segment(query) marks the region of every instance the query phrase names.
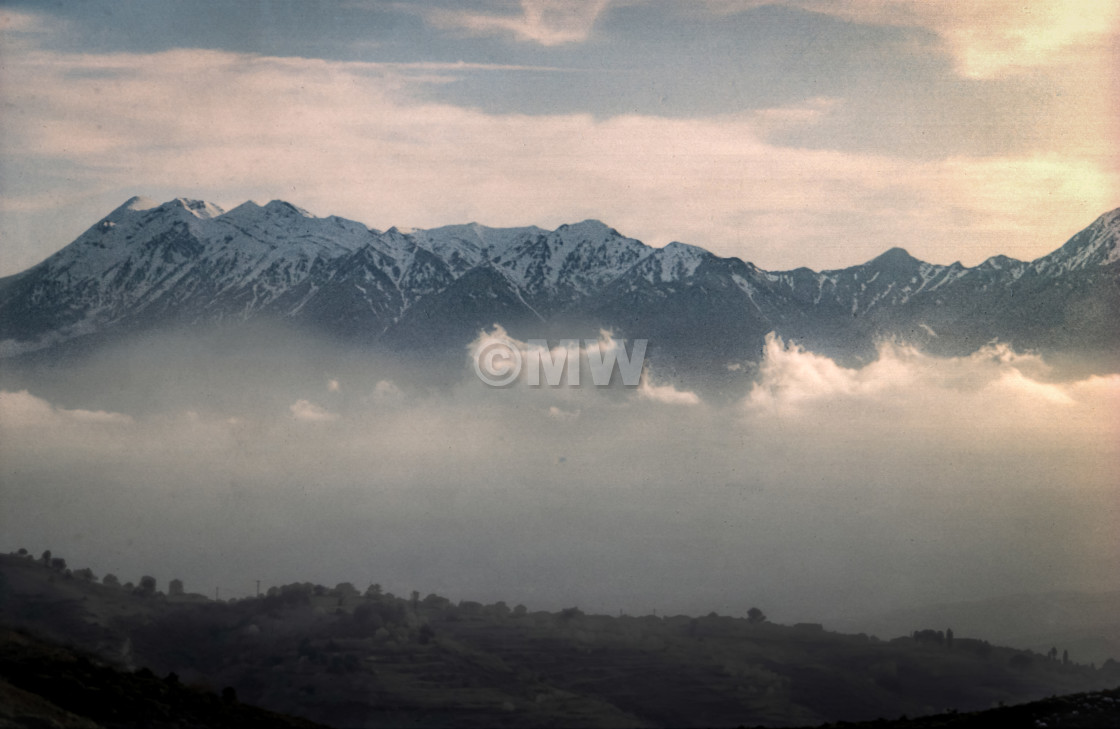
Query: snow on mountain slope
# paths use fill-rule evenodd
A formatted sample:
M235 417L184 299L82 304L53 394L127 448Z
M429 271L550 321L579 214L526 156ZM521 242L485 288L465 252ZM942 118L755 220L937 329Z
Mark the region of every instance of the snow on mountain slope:
M656 250L647 260L647 276L651 282L656 279L665 282L680 280L692 276L703 261L712 258L712 254L701 248L678 242L672 242L664 247Z
M461 273L503 253L513 247L534 238L544 235L548 232L535 226L502 229L483 226L476 223L455 225L426 230L417 229L409 232L417 245L433 253L448 263L453 271Z
M531 299L538 301L553 298L565 302L587 295L618 278L651 253L653 249L634 239L624 237L615 230L598 221L588 220L580 223L561 226L554 231L531 236L492 257L493 263Z
M1031 266L1037 273L1050 275L1111 265L1120 260L1120 248L1117 244L1120 233L1120 207L1103 215L1057 250L1032 262Z
M345 338L373 341L390 330L396 346L434 338L419 329L437 327L449 338L472 335L465 330L487 320L486 301L501 302L502 316L545 322L556 316L592 318L599 325L659 326L671 349L673 337L719 336L722 329L742 342L741 348L727 347L727 357L749 356L769 330L822 343L836 351L872 351L876 336L935 336L941 346L969 347L996 336L1043 343L1059 329L1064 340L1118 344L1111 312L1120 312L1116 289L1120 209L1106 214L1053 253L1028 264L998 255L975 267L928 264L895 247L866 263L840 270L767 272L736 258L720 258L703 249L677 242L656 250L593 219L546 231L535 226L501 229L470 223L426 230L377 230L341 217L322 218L277 199L263 206L249 201L227 212L213 204L181 198L161 204L138 196L121 205L62 250L23 273L0 280L0 339L7 354L24 352L86 334L135 327L272 316L288 318ZM1048 325L1022 313L1045 299ZM1077 285L1053 285L1077 275ZM654 322L649 316L672 317L673 322ZM635 315L635 306L658 314ZM486 291L471 292L472 281Z

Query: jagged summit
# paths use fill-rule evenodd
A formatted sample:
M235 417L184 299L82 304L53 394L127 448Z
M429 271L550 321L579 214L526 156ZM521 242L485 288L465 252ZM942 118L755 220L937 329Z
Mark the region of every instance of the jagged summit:
M678 241L672 241L660 249L667 253L671 252L675 255L713 255L708 251L700 247Z
M399 349L435 340L456 351L497 320L513 332L519 322L534 328L560 320L662 342L657 350L698 366L724 366L705 353L713 346L734 361L755 358L770 331L843 355L866 359L876 354L875 342L883 337L910 338L925 331L937 331L935 344L947 352L968 352L996 338L1028 347L1045 347L1049 342L1120 353L1115 321L1120 320L1117 272L1120 208L1106 214L1053 253L1028 264L998 255L973 268L925 264L898 246L861 265L837 270L767 272L737 258L721 258L702 248L678 242L655 249L592 218L548 231L537 227L493 228L474 223L421 230L391 228L383 232L338 216L322 218L285 201L245 202L230 210L182 197L162 203L134 196L72 243L33 268L0 281L0 353L19 354L87 335L162 326L282 318L347 340L388 343Z
M158 207L161 204L150 198L139 196L133 196L119 207L113 212L122 211L137 211L146 210Z
M1117 240L1120 235L1120 207L1100 216L1089 226L1074 236L1059 249L1032 262L1038 270L1077 270L1094 267L1111 265L1120 262L1120 249L1117 245Z
M304 209L282 200L275 199L271 201L264 206L264 210L274 214L289 216L296 216L308 218L315 218L316 216Z
M868 265L874 265L879 267L886 266L912 266L923 262L914 257L905 249L901 247L893 247L868 262Z
M1001 254L990 257L983 262L977 267L983 269L992 269L1001 270L1010 267L1023 265L1022 261Z
M616 236L620 235L617 231L599 220L595 219L586 219L577 223L563 224L558 227L556 231L570 231L577 234L581 233L586 234L597 233Z

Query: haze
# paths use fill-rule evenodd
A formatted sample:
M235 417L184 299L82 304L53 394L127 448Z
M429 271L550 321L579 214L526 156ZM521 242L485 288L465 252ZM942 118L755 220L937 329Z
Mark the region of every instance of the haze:
M1062 588L1095 591L1111 588L1120 569L1117 467L1120 462L1120 375L1060 381L1040 358L993 347L967 358L941 359L885 344L877 362L855 371L771 339L756 383L729 397L700 396L649 371L639 388L488 388L475 378L465 352L450 381L428 375L421 363L395 362L274 331L253 336L166 335L119 345L74 365L4 372L0 403L0 524L5 549L52 550L77 565L135 581L143 574L183 579L189 590L230 597L293 581L379 583L388 590L552 609L576 605L589 612L743 614L755 604L778 622L821 621L891 608Z

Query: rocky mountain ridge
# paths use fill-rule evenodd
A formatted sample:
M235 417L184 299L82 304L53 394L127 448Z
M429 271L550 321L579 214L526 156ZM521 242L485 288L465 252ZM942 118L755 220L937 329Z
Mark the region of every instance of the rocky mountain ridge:
M846 362L873 359L878 340L897 338L940 354L966 354L997 338L1018 348L1115 359L1120 350L1120 209L1108 212L1051 254L1027 263L997 255L974 267L927 264L896 247L864 264L836 270L766 271L737 258L724 258L681 242L654 249L593 219L547 231L536 227L500 229L471 224L424 230L376 230L336 216L321 218L285 202L245 203L227 212L212 203L181 198L160 204L137 196L116 209L73 242L38 265L0 281L0 356L21 355L92 335L133 332L153 327L276 318L355 344L404 351L461 350L480 330L498 323L517 336L532 337L611 330L626 337L650 339L651 352L668 368L721 367L757 359L768 331Z

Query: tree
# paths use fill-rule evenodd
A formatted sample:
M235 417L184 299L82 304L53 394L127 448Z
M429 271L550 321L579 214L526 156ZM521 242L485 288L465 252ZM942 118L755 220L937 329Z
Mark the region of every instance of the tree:
M144 596L150 596L155 594L157 585L156 578L146 575L141 577L137 593Z
M946 636L943 631L928 629L925 629L912 632L912 637L916 642L931 643L931 644L944 645L946 641Z
M78 577L84 580L92 582L96 581L96 577L89 567L80 569L74 571L74 576Z
M449 599L430 592L421 602L424 607L431 610L445 610L452 606Z
M948 628L945 635L946 643L946 647L950 649L953 647L954 634L951 628Z
M1063 650L1062 657L1062 661L1063 665L1069 665L1070 662L1069 659L1068 649Z
M765 622L767 619L763 611L756 607L751 607L747 613L748 622L756 624Z
M119 578L115 575L111 573L107 573L102 579L102 584L107 585L105 586L119 587L120 583Z
M182 596L184 593L184 585L182 581L178 579L173 579L169 582L168 589L169 596Z
M43 552L40 559L44 565L50 566L52 557L52 552L48 549Z

